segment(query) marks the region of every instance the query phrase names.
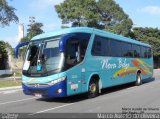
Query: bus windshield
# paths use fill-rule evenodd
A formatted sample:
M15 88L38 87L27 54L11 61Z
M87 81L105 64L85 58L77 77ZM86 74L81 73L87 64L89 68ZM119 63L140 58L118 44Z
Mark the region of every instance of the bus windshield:
M61 69L62 66L64 61L63 62L64 57L63 53L60 53L59 48L59 43L60 37L57 37L49 39L34 41L36 42L31 42L27 51L27 53L23 69L23 73L30 76L39 76L46 75L50 73L57 72Z
M91 34L85 33L70 33L64 35L52 38L50 38L33 41L30 43L27 51L26 58L24 64L23 70L23 74L27 76L36 76L34 77L41 76L46 76L58 73L63 70L67 70L78 64L82 62L85 56L86 51L89 41ZM60 41L63 41L64 43L65 51L61 51L60 48L64 46L58 46L60 45Z

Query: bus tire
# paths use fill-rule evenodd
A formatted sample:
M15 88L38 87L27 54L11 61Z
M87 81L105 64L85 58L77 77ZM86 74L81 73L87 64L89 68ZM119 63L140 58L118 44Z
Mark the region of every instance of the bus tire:
M89 82L89 87L87 95L88 98L93 98L98 96L99 92L99 85L98 80L94 79L91 79L90 84Z
M137 73L136 78L136 84L135 82L136 86L140 86L142 83L141 74L139 73Z

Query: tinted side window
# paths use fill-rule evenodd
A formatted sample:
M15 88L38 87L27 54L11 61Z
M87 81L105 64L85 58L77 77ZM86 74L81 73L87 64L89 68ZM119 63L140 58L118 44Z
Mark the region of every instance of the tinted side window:
M120 41L118 41L111 39L110 42L110 47L111 53L110 51L111 54L109 55L113 56L118 57L122 56L122 46Z
M109 54L109 40L107 38L98 36L95 36L94 42L92 48L92 52L91 50L92 54L92 55L99 56L105 56Z
M131 48L132 45L128 43L122 42L122 46L121 44L122 48L122 54L123 52L122 56L127 57L133 57L132 46Z
M152 57L152 53L151 48L147 48L147 52L148 58L151 58Z
M140 56L140 46L136 45L132 45L132 50L135 58L139 58Z
M85 38L87 39L81 39L81 53L82 61L86 53L87 47L89 42L89 38Z
M147 58L147 51L146 47L141 46L141 58Z
M83 61L86 51L89 41L91 35L86 33L76 33L72 34L67 34L71 36L69 37L68 37L67 41L66 50L66 54L65 58L66 57L65 61L66 65L66 69L70 68L70 67L74 66L79 63Z

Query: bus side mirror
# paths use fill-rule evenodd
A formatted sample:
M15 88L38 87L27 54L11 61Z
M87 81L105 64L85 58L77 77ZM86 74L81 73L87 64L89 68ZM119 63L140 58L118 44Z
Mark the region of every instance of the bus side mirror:
M68 34L64 35L60 40L59 45L59 51L61 52L65 52L66 50L66 45L68 40L73 37L77 35L75 34Z
M61 52L65 52L65 44L66 44L65 40L63 40L61 39L59 43L59 51Z
M17 45L14 50L14 54L15 58L19 59L18 58L18 52L19 48L29 44L28 40L27 42L23 42L23 43Z

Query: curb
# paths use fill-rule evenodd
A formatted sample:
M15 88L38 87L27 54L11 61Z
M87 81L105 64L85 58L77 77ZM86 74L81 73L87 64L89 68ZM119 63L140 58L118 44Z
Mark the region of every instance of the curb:
M7 77L10 78L23 78L21 77Z
M0 81L10 80L14 80L14 77L8 77L4 78L0 78ZM20 77L15 77L15 79L19 80L20 79L22 78Z
M9 79L12 78L10 79L15 78L23 78L21 77L6 77L4 78L0 78L3 79Z
M21 89L23 87L21 86L14 86L12 87L8 87L0 88L0 91L7 90L17 89Z

